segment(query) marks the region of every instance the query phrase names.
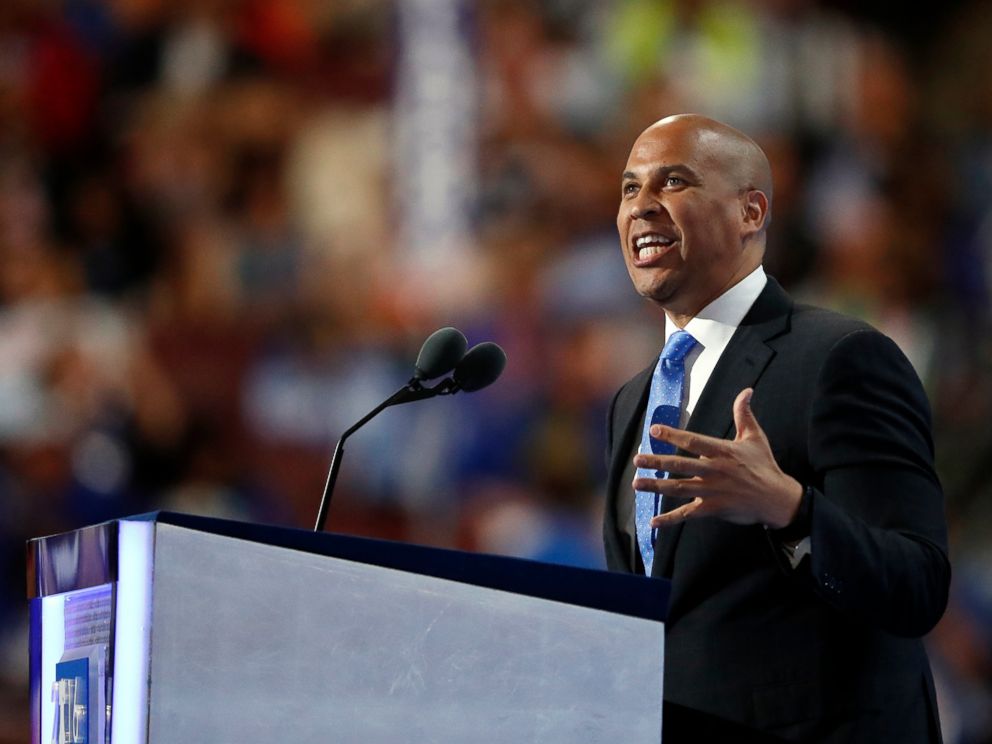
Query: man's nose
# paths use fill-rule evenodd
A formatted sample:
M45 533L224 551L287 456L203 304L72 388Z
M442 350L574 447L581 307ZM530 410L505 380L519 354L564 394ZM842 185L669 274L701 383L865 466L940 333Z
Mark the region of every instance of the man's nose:
M631 217L634 219L647 219L655 216L661 212L661 206L657 200L652 196L642 193L637 199L631 209Z

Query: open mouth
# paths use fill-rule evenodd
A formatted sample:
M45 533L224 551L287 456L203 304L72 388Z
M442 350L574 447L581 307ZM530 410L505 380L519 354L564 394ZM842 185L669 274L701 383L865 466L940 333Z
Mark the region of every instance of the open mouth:
M638 263L649 262L653 258L662 255L668 251L677 241L673 238L657 233L649 233L637 237L634 241L634 258Z

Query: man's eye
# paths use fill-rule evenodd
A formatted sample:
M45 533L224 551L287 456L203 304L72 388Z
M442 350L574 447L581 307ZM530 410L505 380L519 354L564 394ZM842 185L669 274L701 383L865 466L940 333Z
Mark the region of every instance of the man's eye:
M668 176L665 182L667 186L671 186L676 187L684 185L685 181L681 177L675 176Z
M627 195L636 193L638 188L637 184L633 183L627 183L622 186L622 194Z

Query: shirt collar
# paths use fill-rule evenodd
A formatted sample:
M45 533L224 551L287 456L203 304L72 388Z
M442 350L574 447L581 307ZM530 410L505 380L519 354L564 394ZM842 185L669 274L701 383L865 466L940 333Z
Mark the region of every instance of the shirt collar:
M736 284L731 287L701 310L698 314L687 323L684 330L690 333L704 349L725 345L729 340L766 285L767 277L761 265ZM669 336L679 329L666 315L666 343Z

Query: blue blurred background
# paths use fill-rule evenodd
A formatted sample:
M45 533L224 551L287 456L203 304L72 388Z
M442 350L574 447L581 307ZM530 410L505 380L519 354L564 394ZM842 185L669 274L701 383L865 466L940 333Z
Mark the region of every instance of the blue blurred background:
M771 156L777 187L767 268L797 297L865 317L896 339L923 377L933 403L939 466L946 490L955 571L951 606L929 639L948 743L992 742L992 335L992 4L946 3L915 12L902 3L790 0L2 0L0 15L0 742L27 742L27 621L23 556L25 539L158 508L309 528L313 523L333 443L340 432L405 382L423 337L443 324L463 328L471 343L493 338L510 355L505 377L486 391L389 410L350 440L330 521L330 530L599 567L605 409L615 388L657 354L663 330L659 315L632 293L613 228L621 170L634 136L662 115L693 110L723 119L753 135Z

